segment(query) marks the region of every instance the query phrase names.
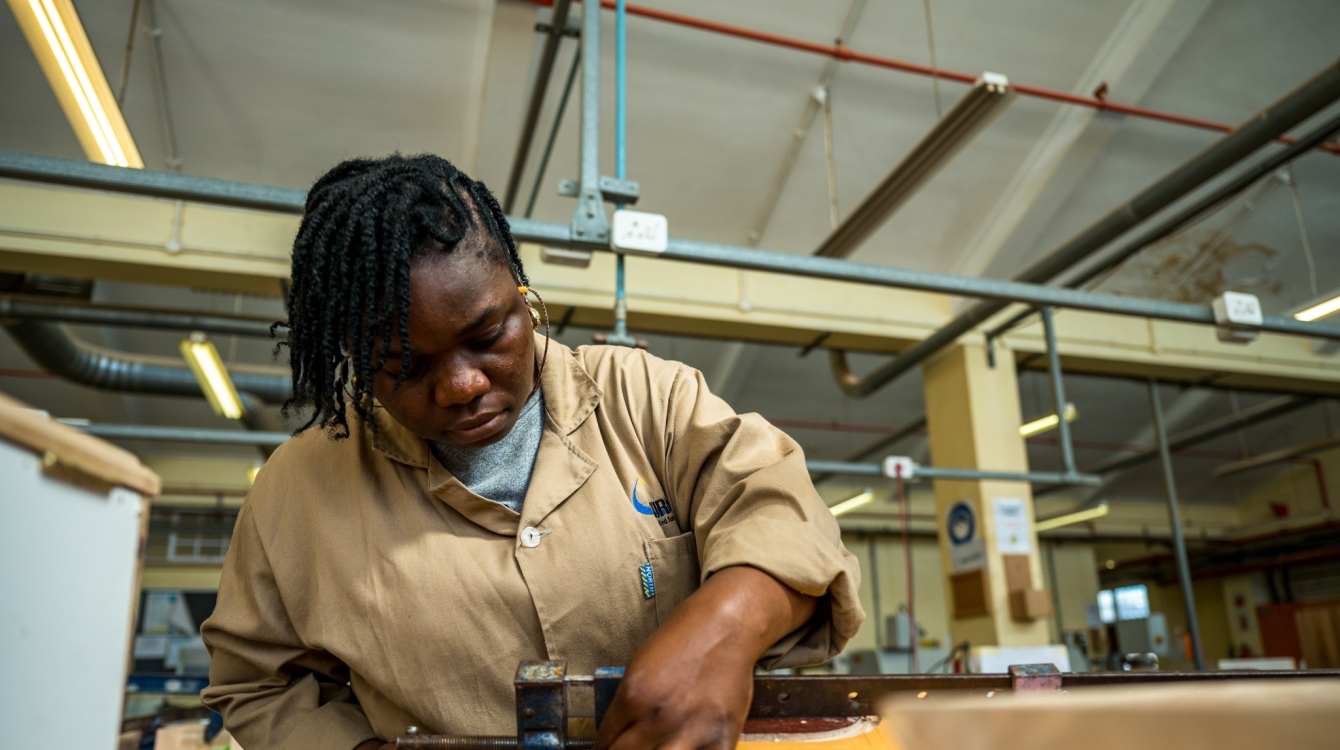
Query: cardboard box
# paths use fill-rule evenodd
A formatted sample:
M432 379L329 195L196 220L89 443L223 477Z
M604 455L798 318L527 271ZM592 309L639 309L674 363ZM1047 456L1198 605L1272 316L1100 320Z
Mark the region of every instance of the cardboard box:
M1052 616L1052 603L1049 592L1045 590L1028 589L1010 592L1010 612L1013 620L1023 622L1029 622Z

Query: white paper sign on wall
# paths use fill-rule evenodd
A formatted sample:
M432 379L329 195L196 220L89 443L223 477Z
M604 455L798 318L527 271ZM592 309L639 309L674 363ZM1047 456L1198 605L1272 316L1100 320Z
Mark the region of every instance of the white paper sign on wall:
M1029 554L1032 550L1032 539L1027 504L1022 498L993 498L992 502L997 551L1003 554Z
M980 569L986 566L986 553L985 546L973 501L964 499L950 507L946 517L946 530L950 543L952 573L957 573Z

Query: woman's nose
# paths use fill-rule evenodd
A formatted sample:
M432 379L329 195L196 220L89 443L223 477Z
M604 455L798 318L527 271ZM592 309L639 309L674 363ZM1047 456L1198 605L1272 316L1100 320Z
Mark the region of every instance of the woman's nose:
M434 396L436 405L443 408L471 403L476 398L486 393L490 387L490 380L477 366L458 364L444 368L440 373L434 388Z

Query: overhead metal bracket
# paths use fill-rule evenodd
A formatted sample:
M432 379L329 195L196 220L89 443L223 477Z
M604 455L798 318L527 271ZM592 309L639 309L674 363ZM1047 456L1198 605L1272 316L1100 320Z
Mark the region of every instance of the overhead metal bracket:
M579 203L572 222L572 238L575 243L595 245L603 249L608 249L610 227L603 201L598 190L592 189L582 191L578 197Z
M556 34L580 39L581 33L580 25L574 23L570 23L558 28L553 24L542 22L537 22L534 28L536 32L548 34Z
M635 205L640 196L640 186L638 182L630 180L620 180L613 177L602 175L598 181L598 188L604 201L622 205ZM557 191L559 195L565 197L579 197L582 188L579 180L563 179L558 182Z
M612 177L602 175L599 179L599 189L605 201L623 205L634 205L639 200L639 183L631 180L622 180Z

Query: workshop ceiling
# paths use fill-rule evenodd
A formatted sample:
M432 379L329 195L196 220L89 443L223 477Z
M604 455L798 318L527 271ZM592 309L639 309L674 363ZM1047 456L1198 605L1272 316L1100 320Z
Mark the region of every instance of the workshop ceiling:
M514 0L157 0L167 84L184 173L303 188L340 159L398 151L442 153L501 193L510 169L536 53L536 5ZM949 71L1003 73L1013 81L1086 95L1104 81L1113 100L1226 123L1241 122L1336 58L1340 4L1326 0L1143 0L1078 3L1067 0L932 0L937 63ZM852 256L861 262L1007 278L1213 141L1212 132L1088 111L1021 96ZM628 23L628 171L643 186L640 207L668 215L674 236L743 245L827 58L632 16ZM1282 312L1315 296L1302 244L1293 191L1281 182L1241 216L1244 198L1144 254L1102 283L1104 291L1201 302L1227 288L1260 294L1268 312ZM866 401L845 399L831 382L822 352L801 359L793 349L651 336L653 352L697 366L738 408L782 419L897 426L922 413L920 380L910 375ZM936 121L934 86L929 78L844 62L831 86L839 208L845 216ZM84 157L12 16L0 14L0 148L78 159ZM4 377L0 388L66 416L106 421L220 427L203 402L100 394L55 380ZM832 43L851 0L651 0L653 7L819 43ZM822 121L815 122L759 247L808 254L831 229ZM1315 152L1296 163L1297 194L1315 258L1315 287L1324 293L1340 287L1340 157ZM1075 426L1080 440L1128 444L1149 425L1142 384L1071 376L1071 396L1084 416ZM849 47L925 65L929 60L924 4L915 0L868 0ZM124 112L148 168L167 168L149 39L141 32L131 62ZM278 301L100 281L96 300L279 316ZM117 87L133 0L75 0L108 79ZM1226 439L1223 450L1264 450L1328 434L1329 404ZM566 222L573 204L553 190L557 179L576 176L577 106L568 107L534 217ZM172 355L176 335L132 330L78 329L88 340L129 351ZM1249 484L1209 480L1203 459L1180 459L1191 502L1235 502ZM878 436L815 430L791 430L813 458L844 459ZM1129 499L1162 497L1158 473L1142 469L1128 474L1109 491ZM1230 398L1220 391L1186 403L1180 427L1230 413ZM548 128L576 44L563 41L536 144ZM1026 416L1051 409L1034 372L1020 375ZM242 339L234 352L237 362L269 362L269 344ZM0 337L0 368L33 367L7 337ZM145 445L138 450L243 455L247 450ZM1040 470L1055 468L1055 450L1033 445L1029 460ZM941 108L947 111L967 88L941 80ZM613 123L613 65L609 54L603 94ZM604 173L613 173L612 126L605 131ZM1208 261L1184 275L1192 256L1212 244ZM1081 467L1111 454L1081 449ZM576 345L592 331L571 329L563 340ZM924 440L913 439L905 448L924 461ZM1268 396L1243 393L1241 408ZM533 181L538 144L523 185ZM543 289L544 267L528 269ZM879 360L857 357L859 372Z

